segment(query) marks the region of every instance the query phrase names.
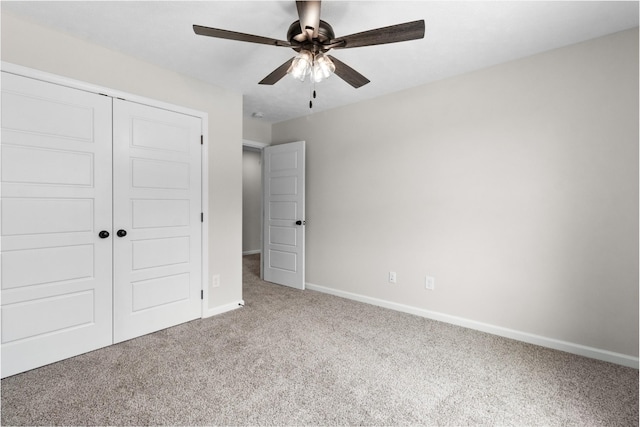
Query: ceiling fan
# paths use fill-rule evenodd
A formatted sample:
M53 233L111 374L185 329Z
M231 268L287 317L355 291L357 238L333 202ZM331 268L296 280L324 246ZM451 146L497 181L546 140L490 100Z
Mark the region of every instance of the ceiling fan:
M331 55L325 54L332 49L342 49L400 42L424 38L425 29L424 20L420 20L384 27L336 38L332 26L320 19L321 1L296 1L297 10L299 19L291 24L287 33L287 41L243 33L197 25L193 25L194 33L204 36L291 48L299 54L277 68L258 83L271 86L288 74L302 81L307 75L311 76L312 80L318 82L334 73L353 87L358 88L370 82L366 77Z

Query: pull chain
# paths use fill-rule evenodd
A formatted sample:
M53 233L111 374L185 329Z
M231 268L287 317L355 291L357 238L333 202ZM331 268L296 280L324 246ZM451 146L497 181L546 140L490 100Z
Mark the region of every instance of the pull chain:
M316 99L315 81L312 82L312 88L311 86L312 92L312 96L310 93L310 98ZM311 109L313 108L313 104L312 99L310 99L309 104L309 108Z
M315 52L312 61L312 70L310 76L310 84L311 82L310 91L310 95L309 108L312 109L313 107L313 100L311 100L316 98L316 93L315 86L316 82L314 77L315 59Z

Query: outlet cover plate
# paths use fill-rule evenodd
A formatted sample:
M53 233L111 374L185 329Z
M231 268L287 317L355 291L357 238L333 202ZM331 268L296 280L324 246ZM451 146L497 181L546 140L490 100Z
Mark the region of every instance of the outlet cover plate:
M435 288L435 278L431 276L426 276L425 281L425 288L428 290L434 290Z

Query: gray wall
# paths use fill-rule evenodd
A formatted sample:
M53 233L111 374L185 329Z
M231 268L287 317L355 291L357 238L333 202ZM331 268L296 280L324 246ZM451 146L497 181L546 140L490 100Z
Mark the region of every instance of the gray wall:
M242 297L241 234L242 202L241 198L242 180L242 96L175 73L125 55L51 29L33 24L2 11L1 48L2 60L98 85L202 111L208 112L209 144L209 219L209 275L220 275L220 287L209 289L209 307L213 309L236 304Z
M255 253L261 250L262 192L262 177L261 152L253 150L243 150L243 226L242 231L243 233L242 246L243 253Z
M269 122L265 122L264 120L245 117L243 119L243 139L267 144L271 144L271 138L272 126Z
M575 344L637 357L638 345L638 33L635 29L445 80L373 100L273 125L273 142L307 141L307 282L350 293L406 305ZM424 281L427 274L435 277L436 290L425 291ZM398 284L387 283L388 271L397 271Z

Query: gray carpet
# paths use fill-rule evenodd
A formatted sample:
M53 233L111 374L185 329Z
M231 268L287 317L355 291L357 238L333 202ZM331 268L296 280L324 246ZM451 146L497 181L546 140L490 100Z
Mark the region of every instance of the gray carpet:
M527 425L638 426L638 370L576 356L311 291L297 291L258 280L259 255L244 257L244 308L207 319L194 321L2 380L2 425L465 425Z

